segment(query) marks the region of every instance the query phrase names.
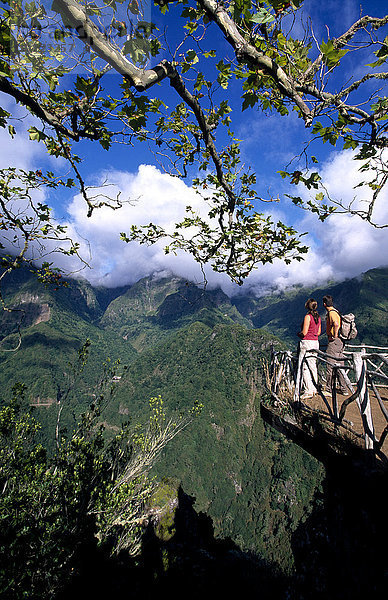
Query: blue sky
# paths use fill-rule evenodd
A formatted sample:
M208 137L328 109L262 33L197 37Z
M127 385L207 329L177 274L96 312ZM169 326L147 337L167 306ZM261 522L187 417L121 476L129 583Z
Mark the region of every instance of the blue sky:
M129 229L130 224L147 224L150 220L167 227L183 217L185 205L191 204L204 215L206 211L205 205L191 190L189 181L184 182L163 173L146 146L129 147L114 144L108 153L95 144L83 142L74 149L83 159L80 169L87 182L98 185L105 179L132 202L119 211L100 209L88 220L84 202L72 192L47 198L59 220L66 222L73 237L79 240L84 254L92 268L83 270L81 274L93 283L111 286L128 284L154 272L169 272L201 282L201 271L188 255L164 256L163 245L148 247L120 242L118 233ZM331 280L355 276L370 268L388 264L388 230L375 230L358 219L343 215L331 218L323 225L314 216L292 206L288 200L274 205L264 204L260 209L295 226L299 231L308 233L306 240L312 247L304 262L287 266L279 261L255 270L244 285L242 290L259 294L297 284L316 285ZM309 136L300 120L293 114L288 117L261 114L255 109L241 112L240 90L236 86L227 91L232 106L233 132L240 138L243 160L258 173L257 191L264 196L296 192L275 172L281 169L298 153ZM319 43L328 36L326 24L332 37L343 33L361 14L358 0L330 1L307 0L304 5L304 16L311 16L314 23L314 32ZM315 145L312 153L319 158L321 168L330 191L348 200L353 198L358 175L350 154L320 143ZM25 137L28 120L17 125L18 135L11 143L1 131L0 138L3 149L1 165L11 164L31 168L49 167L61 170L65 168L61 161L47 160L43 151ZM210 286L220 285L230 295L241 291L224 276L214 274L209 267L206 271ZM157 94L171 106L178 102L166 81L149 93ZM385 2L368 0L362 4L364 14L383 16ZM224 40L215 38L211 40L218 53L217 60L226 54L232 58L232 52ZM350 53L346 58L348 78L359 76L359 67ZM58 259L58 265L68 270L78 271L76 263ZM105 78L112 90L120 83L121 78L113 74ZM388 222L387 195L382 199L381 218ZM171 36L170 48L179 41L179 36ZM373 56L365 56L365 63L373 61ZM304 32L300 24L300 36ZM157 14L153 8L152 17Z

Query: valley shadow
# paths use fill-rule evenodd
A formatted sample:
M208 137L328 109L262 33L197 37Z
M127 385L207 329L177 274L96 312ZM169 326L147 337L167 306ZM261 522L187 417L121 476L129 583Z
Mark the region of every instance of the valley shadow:
M189 496L180 488L178 494L178 505L173 526L174 534L167 542L161 541L156 534L154 526L150 524L143 540L143 565L146 573L153 577L153 583L149 586L147 598L155 598L158 593L170 598L211 598L256 597L271 600L282 597L288 586L288 581L275 566L251 553L242 551L230 538L221 539L215 538L212 519L204 513L197 513L193 507L195 499ZM147 581L152 581L150 576Z
M85 547L79 568L81 573L73 582L57 599L89 597L99 599L113 598L117 600L126 599L147 600L165 597L171 600L184 600L211 598L227 598L252 597L268 600L286 598L286 592L289 586L289 580L281 574L276 567L254 555L243 551L230 539L217 539L214 535L214 530L211 518L203 513L197 513L193 506L195 499L189 496L180 488L178 492L178 505L175 511L172 537L167 541L161 540L157 533L157 525L149 521L143 537L141 554L135 562L124 551L117 558L109 557L95 547Z
M58 337L51 337L45 333L42 333L38 331L35 331L23 337L23 348L30 348L39 345L45 348L56 349L72 349L78 350L80 345L80 341L74 338Z
M326 473L322 495L317 500L314 510L306 521L298 527L292 538L292 544L296 570L296 574L290 600L314 598L316 600L352 600L364 598L385 598L388 585L388 564L385 551L388 537L387 512L388 471L378 466L368 456L361 460L355 460L351 457L328 455L324 462Z
M183 600L215 598L255 598L261 600L357 600L363 598L383 598L387 588L387 567L384 548L387 542L386 506L387 478L386 473L375 471L367 472L342 457L338 460L329 459L326 464L326 478L322 494L317 498L313 511L291 536L295 565L295 574L285 576L277 566L252 553L244 552L232 539L216 539L211 518L203 513L197 513L194 508L194 499L179 489L178 504L168 540L160 539L157 521L149 522L144 533L141 554L135 561L124 552L114 559L95 547L85 547L79 567L80 575L58 600L88 596L96 600L102 598L149 600L164 596L172 600Z
M261 413L265 421L292 440L323 464L325 469L325 477L322 483L322 491L316 495L314 507L307 519L300 523L292 536L292 546L295 568L295 574L288 598L292 600L356 600L367 597L372 598L385 597L388 586L388 565L385 550L388 538L388 509L387 505L388 483L388 473L387 464L378 460L373 453L355 445L351 440L327 432L317 416L313 416L304 427L279 417L262 405Z

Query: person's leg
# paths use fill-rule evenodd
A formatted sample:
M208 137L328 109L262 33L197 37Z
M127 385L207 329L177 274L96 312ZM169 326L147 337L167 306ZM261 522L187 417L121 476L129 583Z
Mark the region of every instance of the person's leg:
M338 380L340 391L343 394L347 394L349 391L342 370L338 370ZM337 358L342 359L344 358L344 352L343 354L344 345L343 341L338 338L334 341L336 342L337 352ZM342 365L346 364L344 360L342 360L338 362Z
M307 354L303 366L303 380L305 392L306 395L313 395L316 393L316 389L313 380L317 381L317 376L316 359L315 355L311 355L311 350L317 349L318 342L311 340L304 340L305 350Z
M335 360L344 358L343 349L344 345L341 339L335 338L333 341L329 341L326 352L328 355L333 357L333 359L328 359L327 372L327 382L326 386L328 391L331 391L333 383L333 365L337 362L342 365L344 364L344 360ZM341 369L337 370L338 376L338 380L340 388L340 392L344 394L348 393L348 389Z
M333 365L335 364L335 360L328 358L326 378L326 387L327 391L331 392L332 387L333 369ZM327 346L326 353L328 355L334 357L335 355L335 346L334 342L335 340L331 341L329 341Z
M317 392L318 379L317 360L316 356L315 354L310 357L310 365L312 376L312 387L314 390L314 394L318 393ZM312 349L317 350L319 349L319 343L318 341L314 341L312 347Z
M306 390L305 389L305 377L304 379L305 371L305 364L304 359L306 352L306 340L302 340L299 342L298 361L298 371L299 377L297 383L300 387L300 391ZM299 389L298 392L299 394Z

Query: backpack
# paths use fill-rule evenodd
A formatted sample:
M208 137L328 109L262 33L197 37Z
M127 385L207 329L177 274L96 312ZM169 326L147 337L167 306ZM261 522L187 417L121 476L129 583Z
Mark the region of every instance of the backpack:
M358 333L357 328L355 322L355 317L353 313L350 313L343 315L335 308L331 308L340 315L341 322L338 334L340 338L344 341L350 340L355 338Z
M355 321L355 317L353 313L349 313L345 315L339 313L341 318L341 323L339 331L339 337L343 340L350 340L356 337L358 332L356 326Z

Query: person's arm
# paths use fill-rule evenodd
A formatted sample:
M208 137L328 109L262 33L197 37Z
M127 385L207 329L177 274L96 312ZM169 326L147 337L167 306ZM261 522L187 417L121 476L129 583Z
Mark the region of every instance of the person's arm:
M302 330L302 333L304 337L307 335L310 323L310 318L308 314L306 314L304 318Z
M340 324L339 320L335 319L333 319L333 338L337 338L339 337L338 332L339 332Z
M318 334L316 335L320 336L321 334L321 319L319 322Z
M327 318L327 331L329 339L330 340L338 338L339 336L338 334L340 326L340 317L338 313L334 310L330 310L328 313Z

